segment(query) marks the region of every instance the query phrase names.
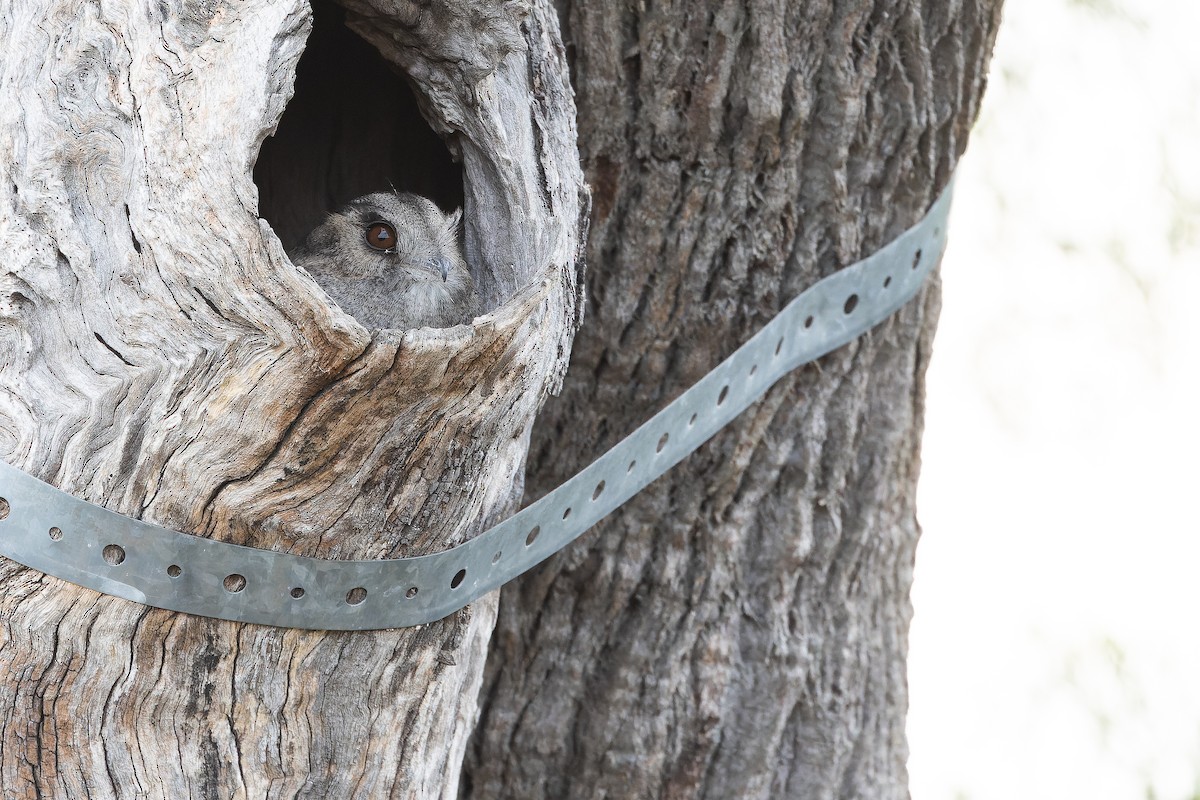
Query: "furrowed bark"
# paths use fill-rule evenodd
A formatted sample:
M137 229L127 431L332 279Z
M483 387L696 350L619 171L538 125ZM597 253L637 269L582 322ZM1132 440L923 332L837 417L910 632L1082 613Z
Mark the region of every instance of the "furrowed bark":
M878 329L782 381L721 434L558 557L504 590L484 683L482 718L468 757L462 796L472 798L906 798L905 667L913 556L919 530L914 508L923 408L923 380L939 305L937 281ZM529 491L535 497L612 444L727 356L800 291L827 274L876 250L918 219L948 181L976 118L1001 2L710 1L657 4L561 3L577 89L585 170L594 191L587 323L578 338L563 392L540 416L531 450Z
M289 262L260 212L252 172L259 149L283 113L311 20L304 2L170 3L31 1L0 7L0 435L0 458L81 498L196 535L329 558L383 558L441 550L481 531L486 521L509 511L520 484L532 416L561 378L580 309L576 270L587 205L575 142L574 109L556 19L544 2L347 2L348 23L408 75L428 120L462 158L469 260L490 312L470 326L439 330L369 332L331 304L317 285ZM454 795L495 610L494 597L422 628L362 633L308 632L235 624L150 609L85 590L4 561L0 563L0 784L11 797L433 797Z

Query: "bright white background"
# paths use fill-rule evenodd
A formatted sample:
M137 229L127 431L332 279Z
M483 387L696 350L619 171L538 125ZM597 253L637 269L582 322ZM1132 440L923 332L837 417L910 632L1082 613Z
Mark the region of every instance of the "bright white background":
M944 304L930 375L919 508L924 534L918 550L910 658L910 775L913 800L1200 799L1200 0L1007 0L983 111L960 171L949 250L943 264Z

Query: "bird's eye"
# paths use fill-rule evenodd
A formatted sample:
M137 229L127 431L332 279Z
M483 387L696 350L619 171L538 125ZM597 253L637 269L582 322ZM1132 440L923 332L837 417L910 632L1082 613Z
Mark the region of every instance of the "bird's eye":
M393 249L397 243L396 231L388 222L376 221L368 225L366 229L366 240L369 246L378 250L384 251Z

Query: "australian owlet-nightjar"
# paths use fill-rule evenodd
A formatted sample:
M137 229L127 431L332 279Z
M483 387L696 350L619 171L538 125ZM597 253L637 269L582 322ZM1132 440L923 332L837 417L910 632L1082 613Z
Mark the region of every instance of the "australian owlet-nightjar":
M447 327L470 321L476 310L476 294L460 245L461 209L446 215L431 201L419 195L395 192L371 194L354 200L335 212L309 234L303 245L291 253L292 262L306 270L338 305L368 328L390 328Z

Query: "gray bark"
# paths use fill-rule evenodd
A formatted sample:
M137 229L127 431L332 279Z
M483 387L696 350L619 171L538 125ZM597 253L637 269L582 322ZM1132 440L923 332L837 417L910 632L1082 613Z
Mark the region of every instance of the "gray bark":
M557 558L504 589L484 683L481 720L465 769L463 796L473 798L906 798L906 653L913 557L919 531L914 508L923 408L923 379L940 301L935 282L883 326L783 381L716 438ZM540 416L530 454L529 493L536 497L609 446L717 364L793 297L817 279L874 251L918 219L949 179L976 116L1001 2L711 0L660 4L561 2L579 105L581 146L595 206L588 250L590 303L562 393Z
M309 23L299 0L168 4L27 0L0 8L0 458L91 501L194 534L338 559L397 556L450 547L513 506L535 411L561 379L579 313L576 262L585 210L567 68L549 5L463 0L346 0L349 26L405 73L429 124L461 161L469 260L490 314L474 325L440 331L370 332L330 304L317 285L287 262L250 178L261 143L280 121ZM937 283L880 329L784 381L722 434L565 553L504 591L484 675L495 597L420 630L335 634L265 629L138 608L0 561L0 783L6 795L75 797L904 797L904 669L924 373L938 305ZM977 111L1001 0L948 3L750 0L655 4L574 3L559 2L573 52L584 166L595 193L588 320L564 387L533 435L530 493L547 491L705 373L808 284L877 248L919 217L951 174ZM278 235L291 245L323 209L375 188L366 159L313 158L304 135L259 170L279 206ZM362 129L399 142L406 120L385 114ZM457 784L479 696L483 713Z
M430 124L461 159L469 261L489 313L472 324L442 330L370 331L331 304L316 283L292 265L259 208L252 171L260 146L281 118L310 23L310 7L299 0L252 0L236 3L28 0L0 5L0 426L0 458L77 496L132 516L202 536L333 559L391 557L443 549L477 533L518 495L532 416L563 373L579 311L576 263L587 206L575 141L575 115L555 18L545 3L456 1L349 3L348 23L407 74ZM155 610L84 590L3 560L0 569L0 780L5 797L453 797L478 690L495 597L427 627L366 633L324 633L240 625Z

